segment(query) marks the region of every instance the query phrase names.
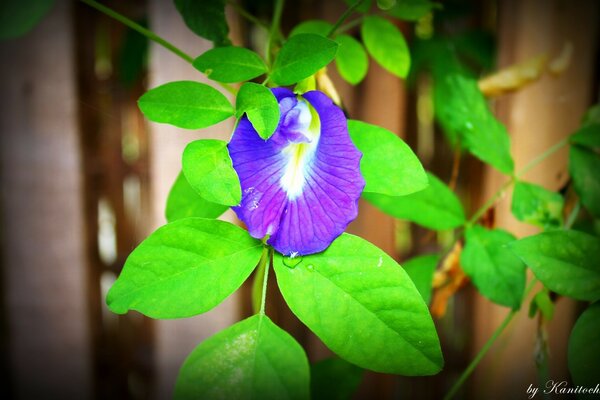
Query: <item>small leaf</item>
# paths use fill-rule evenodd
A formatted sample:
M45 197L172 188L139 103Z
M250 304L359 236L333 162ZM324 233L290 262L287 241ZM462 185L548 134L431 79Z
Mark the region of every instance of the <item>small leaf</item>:
M536 294L532 300L530 307L529 315L531 318L534 317L538 309L540 310L545 320L549 321L552 320L554 313L554 304L550 297L549 292L545 287Z
M183 171L187 180L194 190L205 199L211 202L232 206L238 205L241 200L241 189L238 176L232 165L232 162L227 149L227 143L219 140L199 140L189 143L186 147L183 154Z
M465 223L465 216L463 208L459 200L453 192L441 181L431 173L427 173L429 184L425 189L405 196L395 197L385 195L370 193L364 194L364 198L381 210L387 214L396 218L408 220L431 229L438 230L443 230L452 229L460 226Z
M266 140L274 133L278 125L280 117L280 110L277 100L269 89L262 85L250 82L246 82L240 89L237 96L236 105L236 117L241 118L245 113L255 129L262 138Z
M321 36L326 37L333 26L333 25L325 21L319 20L309 20L303 22L299 24L290 32L289 37L304 33L307 34L316 34Z
M391 15L402 20L411 21L417 21L423 17L430 12L436 4L428 0L398 0L396 3L388 12Z
M465 245L460 258L460 262L464 271L471 279L481 294L495 303L517 309L521 306L526 279L525 272L525 265L505 245L515 240L514 236L507 232L499 229L488 230L478 225L466 229Z
M193 66L209 78L219 82L232 83L246 81L267 73L268 68L260 56L254 52L245 48L232 46L222 47L214 48L205 52L194 60Z
M569 172L573 180L575 190L579 196L582 203L591 214L596 218L600 218L600 155L592 150L576 145L570 147L569 162Z
M363 155L360 165L361 172L366 182L366 186L364 192L386 194L392 196L401 196L423 190L428 184L427 176L419 160L407 144L391 132L383 128L355 120L348 120L348 128L351 139Z
M436 254L430 254L426 255L418 256L407 261L403 262L403 267L413 282L426 303L429 304L431 299L432 286L434 273L440 260L440 256Z
M291 37L284 44L278 54L274 62L271 74L271 80L279 85L284 86L293 84L315 73L334 59L338 45L335 41L328 39L316 34L306 34L302 33Z
M296 316L305 324L334 352L349 362L373 371L406 375L428 375L437 373L442 367L443 361L434 325L423 299L406 273L392 258L370 243L358 237L343 233L322 253L306 256L293 268L286 266L282 256L276 255L274 263L278 284L285 300Z
M191 217L211 218L216 218L223 214L229 207L224 205L210 202L198 195L194 189L190 186L182 172L180 172L168 195L166 209L166 218L169 223L179 219Z
M593 301L600 299L600 252L600 239L578 231L568 230L570 231L551 231L524 238L510 244L511 250L521 258L531 269L537 278L549 289L561 295L571 297L578 300Z
M0 3L0 40L13 39L24 35L33 29L53 7L55 2L54 0L30 0L26 1L20 0L2 0Z
M401 78L406 78L410 68L410 54L405 40L402 34L398 28L386 19L375 16L367 16L362 24L361 33L365 45L368 51L378 64L391 73Z
M241 286L258 263L263 247L261 242L250 237L246 231L230 223L217 220L198 218L187 218L175 221L159 228L140 244L128 257L120 276L108 293L107 304L112 311L118 314L123 314L130 310L136 310L152 318L168 319L173 318L185 318L206 312L216 306Z
M278 327L265 315L254 315L205 340L186 359L179 373L176 384L174 398L178 400L197 399L220 399L309 400L309 368L307 359L303 349L289 334Z
M311 366L311 396L312 400L346 400L351 398L362 381L364 370L337 357L332 357L318 362Z
M339 72L343 79L349 83L355 85L361 82L368 72L368 57L362 45L355 39L348 35L339 35L336 39L339 45L338 52L336 58L336 65Z
M598 360L600 360L600 303L595 303L588 307L581 315L576 322L570 335L568 346L568 365L574 385L592 389L597 386L600 376L600 370L598 364ZM597 395L590 394L589 398L595 398ZM585 398L589 397L581 396L577 396Z
M201 37L211 40L215 46L225 46L231 43L228 37L229 29L225 15L225 0L175 0L175 4L177 9L182 16L187 27Z
M201 129L215 124L233 115L233 108L225 96L211 86L202 83L189 81L177 81L164 84L148 91L139 99L138 104L141 111L151 121L170 124L185 129Z
M596 148L600 148L600 123L592 123L582 127L570 137L570 142L574 144L578 144L592 149Z
M514 189L511 209L513 214L518 220L538 226L544 229L556 229L562 227L562 212L564 204L564 199L560 194L550 191L538 185L524 182L517 182Z

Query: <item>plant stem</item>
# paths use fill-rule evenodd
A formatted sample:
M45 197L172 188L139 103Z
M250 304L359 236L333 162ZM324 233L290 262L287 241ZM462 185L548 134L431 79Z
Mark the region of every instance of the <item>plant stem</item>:
M268 25L262 21L261 22L258 18L251 14L238 4L234 1L228 0L227 3L228 4L234 8L238 14L247 19L247 20L269 32L270 29Z
M268 279L269 271L269 267L271 263L273 252L272 248L269 248L266 259L264 273L262 290L260 307L259 312L260 315L265 315L266 300L266 296Z
M336 31L341 25L352 13L357 7L361 5L364 0L358 0L344 12L336 22L330 30L327 35L328 38L332 38Z
M360 24L363 20L365 16L361 16L357 18L338 28L337 30L337 34L345 32Z
M251 296L252 294L252 307L254 313L258 313L260 309L261 300L262 296L262 287L266 266L268 259L268 249L269 248L265 247L262 254L257 267L254 278L253 282Z
M273 17L268 39L266 53L267 62L270 67L271 65L272 51L273 43L279 31L280 23L283 10L284 6L284 0L275 0L275 4Z
M94 0L80 0L84 3L95 9L116 20L162 46L189 63L193 62L194 58L153 32L119 13L101 4ZM217 82L220 86L232 94L236 94L236 89L228 84Z

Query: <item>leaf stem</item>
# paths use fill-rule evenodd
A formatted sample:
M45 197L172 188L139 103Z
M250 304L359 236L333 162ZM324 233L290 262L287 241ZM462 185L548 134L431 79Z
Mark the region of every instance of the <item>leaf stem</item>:
M266 53L266 57L269 67L272 63L272 51L273 43L277 34L279 30L281 19L282 14L284 6L284 0L275 0L275 4L273 17L268 39Z
M259 312L260 315L265 315L266 299L267 288L269 271L269 267L271 263L273 252L272 248L269 248L266 259L265 266L263 281L261 300Z
M252 287L252 307L255 314L259 312L260 308L261 301L262 295L262 287L265 273L266 265L268 258L268 249L269 248L265 247L262 254L257 267Z
M346 19L353 13L356 8L362 4L364 0L358 0L344 12L336 22L330 30L327 35L328 38L332 38L335 33L337 30Z
M356 26L360 25L360 24L366 16L361 16L357 18L338 28L337 31L338 34L345 32L351 29Z
M249 21L258 26L264 29L264 30L268 32L270 31L270 27L265 23L250 13L241 6L235 2L231 0L228 0L227 3L228 4L234 8L238 14L245 18Z

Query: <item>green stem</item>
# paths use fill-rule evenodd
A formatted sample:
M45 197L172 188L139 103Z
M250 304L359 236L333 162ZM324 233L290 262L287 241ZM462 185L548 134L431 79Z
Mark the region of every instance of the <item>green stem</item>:
M475 357L461 375L443 399L448 400L454 397L458 391L469 377L484 357L501 334L511 322L519 310L512 310L505 318ZM524 299L528 296L538 279L533 278L526 289L523 298Z
M339 34L347 31L357 26L362 22L365 17L366 16L361 16L354 20L353 20L342 26L337 29L337 33Z
M272 259L273 251L271 247L268 252L267 258L267 262L265 264L265 269L264 273L262 291L260 307L259 311L260 315L265 315L266 299L267 287L269 271L270 261Z
M271 65L272 51L273 44L277 35L278 35L281 19L282 14L284 6L284 0L276 0L275 4L273 17L268 39L266 53L267 62L269 66Z
M95 9L116 20L162 46L189 63L193 62L194 58L175 46L171 43L151 31L119 13L101 4L94 0L80 0L84 3ZM219 83L220 86L229 92L233 94L237 92L235 88L227 84Z
M251 14L238 4L231 0L226 3L230 5L236 10L236 12L249 21L258 26L262 28L266 31L269 32L270 29L268 25L262 21L261 22L258 18Z
M252 305L254 313L258 313L260 309L261 300L262 296L262 286L264 278L266 266L268 259L268 249L269 248L265 247L262 254L257 267L252 287Z
M364 0L358 0L343 13L330 30L327 35L328 38L332 38L333 36L337 30L341 25L354 11L357 7L361 5Z

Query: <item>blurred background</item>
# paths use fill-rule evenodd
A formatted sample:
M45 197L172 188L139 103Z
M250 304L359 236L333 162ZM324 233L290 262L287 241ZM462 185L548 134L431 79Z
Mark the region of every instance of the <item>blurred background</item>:
M249 290L246 286L208 314L184 320L153 321L134 312L119 317L106 310L105 297L130 251L151 231L165 223L164 208L168 192L181 168L180 159L185 143L198 138L229 139L233 126L233 119L197 132L144 121L135 102L146 89L174 80L210 81L180 58L76 0L58 0L44 20L24 37L0 42L0 238L0 393L3 398L170 399L179 366L192 349L207 337L251 313ZM598 100L600 2L593 0L444 0L433 20L398 24L410 42L427 35L433 23L447 34L464 34L470 40L483 74L542 56L566 59L567 66L557 73L534 69L532 82L516 92L495 97L491 105L510 133L516 170L577 128L582 114ZM433 122L431 84L427 74L413 74L408 84L392 76L371 61L369 75L355 88L342 81L332 65L328 71L351 117L388 128L408 142L428 169L453 186L470 214L499 188L504 178L472 157L458 158ZM447 309L436 320L446 362L443 372L434 377L406 378L370 373L364 375L356 399L441 398L509 311L488 302L467 285L447 302ZM458 396L473 399L525 398L528 384L537 384L535 365L536 323L522 311L493 348ZM430 234L422 228L389 217L363 202L359 216L349 230L373 242L401 262L417 254L446 247L454 240L451 233ZM147 26L191 55L199 55L213 46L188 30L170 0L110 0L102 3ZM551 379L570 380L566 366L566 340L579 309L576 303L561 298L549 330ZM312 362L331 354L289 311L272 284L266 313L304 345ZM346 8L342 0L288 0L284 14L284 33L303 20L319 18L334 22ZM526 174L527 180L557 191L568 181L566 147ZM232 42L251 47L262 42L258 33L228 5ZM510 192L501 201L491 220L521 237L536 232L510 216ZM268 22L272 11L270 2L245 0L236 3ZM222 217L234 222L232 212Z

